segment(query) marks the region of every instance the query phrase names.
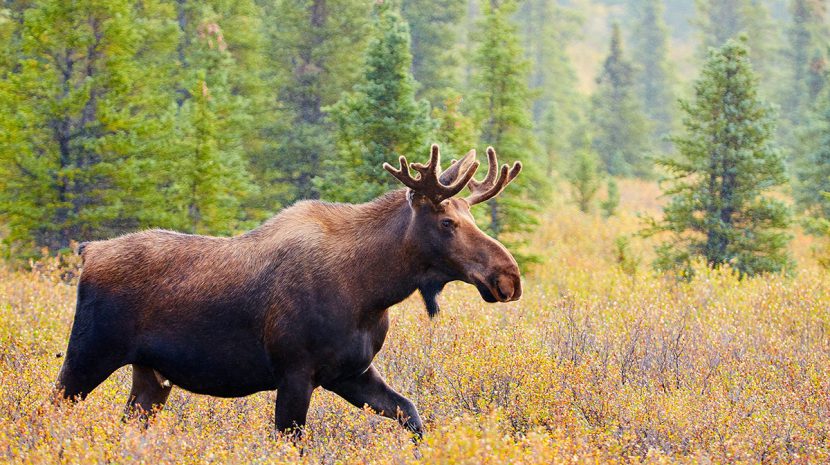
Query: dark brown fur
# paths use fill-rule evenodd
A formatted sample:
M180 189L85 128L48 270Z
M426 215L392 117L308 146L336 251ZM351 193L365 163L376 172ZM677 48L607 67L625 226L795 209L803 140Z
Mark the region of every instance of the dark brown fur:
M58 387L67 398L83 398L120 366L133 364L133 386L128 405L146 411L164 403L173 384L201 394L230 397L277 389L276 426L280 430L303 425L313 389L321 386L335 392L359 407L367 405L420 434L423 425L413 404L386 385L371 363L384 342L389 322L387 308L420 289L431 315L439 311L435 298L446 283L455 279L475 284L487 302L515 300L522 295L518 267L506 248L476 228L465 199L449 199L436 204L412 190L398 190L363 205L332 204L308 200L290 207L255 230L233 238L206 237L159 230L143 231L109 240L84 243L80 251L85 265L79 282L77 308L65 361L58 378Z

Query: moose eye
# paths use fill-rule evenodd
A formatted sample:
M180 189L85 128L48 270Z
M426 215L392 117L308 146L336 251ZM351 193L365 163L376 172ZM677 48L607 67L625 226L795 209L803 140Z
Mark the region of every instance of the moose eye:
M453 220L446 218L441 220L441 226L446 229L451 229L455 226Z

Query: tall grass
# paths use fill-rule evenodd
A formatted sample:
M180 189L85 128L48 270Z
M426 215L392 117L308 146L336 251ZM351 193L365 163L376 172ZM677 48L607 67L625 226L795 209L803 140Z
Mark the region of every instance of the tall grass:
M830 452L830 276L810 259L810 241L800 236L793 245L802 265L794 277L770 276L739 280L727 270L713 272L699 267L697 278L688 284L649 272L650 244L632 239L621 250L614 242L638 229L637 210L656 208L654 187L646 183L622 184L622 215L607 220L581 214L565 203L554 205L534 245L545 261L527 279L524 299L511 304L487 305L469 285L450 285L442 296L443 312L431 322L416 297L393 308L391 331L376 363L391 385L416 402L429 429L424 442L416 448L396 423L353 408L336 396L321 389L313 397L302 457L296 447L272 436L275 393L267 392L235 400L193 395L175 387L167 405L149 429L119 420L130 386L129 367L121 369L80 404L53 406L48 397L61 363L73 313L75 287L60 278L60 267L47 260L28 273L0 268L0 462L49 464L62 463L492 463L828 463Z

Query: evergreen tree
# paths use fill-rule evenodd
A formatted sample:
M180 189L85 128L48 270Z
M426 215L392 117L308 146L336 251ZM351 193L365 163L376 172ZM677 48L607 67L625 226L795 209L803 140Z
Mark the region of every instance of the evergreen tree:
M817 229L823 233L828 232L828 221L830 221L830 170L830 96L826 90L822 95L817 110L810 119L811 123L805 135L810 142L812 147L798 163L798 182L795 187L796 200L800 208L804 210L809 217L818 221L812 221L811 229Z
M313 182L314 176L320 173L322 161L337 150L332 135L335 129L326 118L323 108L337 102L343 92L349 90L359 77L361 62L353 57L362 55L365 50L370 4L353 0L282 0L277 2L262 2L265 10L269 48L267 67L270 80L277 90L273 114L279 115L271 119L265 127L264 135L271 142L255 157L254 166L263 189L258 201L274 212L283 205L304 198L318 198L321 194Z
M520 45L518 33L510 18L515 11L515 4L511 2L498 3L493 0L483 6L483 17L474 36L480 40L474 56L472 114L480 132L478 136L481 146L492 145L502 158L525 161L525 168L521 177L516 180L520 187L504 193L500 196L487 202L489 209L486 229L495 237L515 246L521 246L525 233L534 229L538 222L534 214L547 193L544 181L534 169L537 161L534 157L537 146L534 140L530 110L532 97L527 85L530 68Z
M155 70L142 57L166 54L165 46L170 43L156 37L156 33L167 31L161 21L141 16L133 3L125 0L102 1L82 0L72 2L42 0L20 15L20 29L12 46L17 47L11 68L3 71L0 87L0 176L0 215L10 231L6 241L16 253L30 253L33 245L49 247L53 251L68 247L71 240L105 238L143 225L161 209L153 174L159 172L154 156L158 134L163 132L162 120L167 107L165 100L154 94L159 83ZM147 1L144 10L159 6Z
M255 190L250 182L245 155L244 140L256 135L251 114L252 101L257 98L255 78L246 79L246 72L233 55L221 24L242 2L193 2L183 1L177 3L177 15L180 35L177 51L180 64L176 78L177 103L172 110L174 125L170 133L173 137L163 154L167 160L167 204L172 208L171 217L165 226L196 233L229 234L243 227L244 212L240 209L241 201ZM246 91L248 84L255 90Z
M676 158L665 158L660 162L672 174L668 193L672 199L664 210L664 220L654 223L648 233L668 232L672 239L658 249L659 258L655 264L660 270L679 267L687 269L692 256L703 256L710 267L728 264L743 275L781 271L790 263L786 247L789 237L784 230L789 225L789 214L785 204L766 195L771 188L786 182L782 157L773 146L774 116L768 105L758 98L757 80L751 68L746 47L741 42L729 41L722 48L712 51L696 84L694 101L684 103L686 135L674 139L680 152Z
M570 8L556 4L556 0L531 0L522 2L518 17L528 57L531 63L530 87L534 97L532 113L535 133L545 155L541 161L546 176L551 176L565 154L575 153L580 148L572 142L579 139L574 136L585 123L584 118L583 103L578 92L578 79L567 52L567 47L576 37L583 22Z
M652 174L652 167L647 155L650 149L647 138L649 126L637 98L634 77L635 69L624 55L619 24L613 24L609 55L605 61L600 75L597 79L598 87L593 97L591 119L594 129L593 147L602 159L607 172L612 175L647 177Z
M768 9L763 0L696 0L698 17L696 22L702 34L702 51L704 55L710 47L720 47L732 38L736 39L742 34L747 36L750 58L756 71L763 79L761 85L766 94L772 97L776 96L779 91L776 86L780 80L778 59L780 55L780 32L772 21Z
M430 116L429 102L415 99L416 83L410 72L412 59L409 50L409 29L399 13L386 3L378 3L373 18L373 36L368 46L365 59L364 80L354 86L353 92L344 94L340 101L328 108L329 116L334 125L338 151L336 157L326 161L317 184L324 198L337 201L356 202L367 201L397 186L397 182L380 168L383 162L395 162L400 155L411 156L428 152L430 135L436 127Z
M441 147L443 154L448 158L463 156L470 148L474 147L476 134L473 119L461 112L462 96L455 95L447 98L442 105L433 109L432 117L438 124L435 134L435 140Z
M826 6L824 0L793 0L791 8L792 22L788 32L789 42L788 58L791 78L787 85L787 97L784 103L784 114L793 126L800 126L809 116L809 109L819 96L826 83L827 77L827 47L830 40L830 32L826 23L827 17Z
M609 177L606 186L606 198L600 205L604 217L608 218L614 215L616 212L620 202L620 195L618 186L616 181L613 177Z
M569 182L571 186L572 194L575 203L582 212L587 213L591 211L593 206L594 198L598 191L600 186L599 164L596 156L591 150L582 150L572 159L572 166L568 169L567 176Z
M456 45L460 30L459 24L466 10L465 2L454 0L401 0L401 14L409 25L411 34L412 72L415 79L419 84L417 96L429 100L433 107L439 107L452 93L460 79L460 61Z
M662 0L640 0L635 2L636 21L632 35L633 60L638 67L635 79L639 97L645 112L651 122L653 140L660 141L663 151L671 151L671 143L666 140L673 128L675 99L672 87L674 80L673 71L668 61L669 47L667 30L663 19L664 9Z

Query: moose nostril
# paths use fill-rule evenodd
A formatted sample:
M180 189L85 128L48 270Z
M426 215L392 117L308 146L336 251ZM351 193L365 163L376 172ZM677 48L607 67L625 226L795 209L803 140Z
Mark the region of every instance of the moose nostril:
M510 278L504 275L500 275L496 280L496 288L499 295L499 300L504 301L509 301L513 297L515 290L514 284Z

